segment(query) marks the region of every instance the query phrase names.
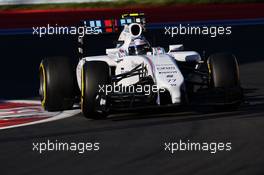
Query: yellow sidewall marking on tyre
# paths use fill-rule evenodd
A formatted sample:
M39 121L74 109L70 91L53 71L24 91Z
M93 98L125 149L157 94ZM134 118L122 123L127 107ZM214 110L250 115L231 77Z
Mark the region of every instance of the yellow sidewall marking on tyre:
M211 81L211 73L212 75L211 66L209 62L207 64L209 75L208 80L209 78L209 84Z
M209 74L211 74L211 68L209 63L207 63Z
M41 102L41 104L44 108L45 107L46 99L46 77L44 65L42 63L40 64L40 68L43 78L43 83L42 84L43 88L42 86L43 92L43 98Z

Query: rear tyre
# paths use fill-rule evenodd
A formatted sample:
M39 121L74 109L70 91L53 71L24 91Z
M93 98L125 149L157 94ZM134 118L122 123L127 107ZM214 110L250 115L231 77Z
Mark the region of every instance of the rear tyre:
M74 99L75 95L74 94L74 72L71 63L69 59L65 57L50 57L42 60L39 71L40 71L40 87L39 92L41 99L41 103L45 110L52 111L59 111L73 108Z
M103 118L107 116L108 108L108 106L105 92L100 92L102 91L100 87L105 87L105 85L109 84L110 80L110 68L107 63L106 63L102 61L89 61L85 63L84 64L82 69L81 86L81 105L82 111L85 117L88 118L99 119Z
M230 104L231 105L236 105L241 103L243 94L242 89L240 85L239 70L238 63L234 55L226 53L218 53L210 56L208 60L208 66L210 77L210 86L217 92L223 93L223 101L226 105Z

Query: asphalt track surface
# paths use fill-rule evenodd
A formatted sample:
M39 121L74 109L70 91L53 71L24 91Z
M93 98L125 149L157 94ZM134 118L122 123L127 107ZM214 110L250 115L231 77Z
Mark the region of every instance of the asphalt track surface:
M70 174L111 174L115 175L120 174L195 174L243 174L247 175L264 173L263 163L264 157L264 141L263 137L264 129L264 84L263 77L264 57L260 55L249 57L245 57L240 60L241 78L242 85L245 90L245 101L240 108L234 111L227 111L225 110L215 111L208 107L199 106L188 108L176 107L172 109L159 109L147 111L137 111L133 113L121 113L117 115L113 115L104 120L87 120L80 114L66 119L53 122L5 130L0 131L0 166L1 174ZM32 142L48 142L46 140L64 142L100 142L100 150L81 154L74 152L59 151L39 153L33 150ZM165 150L164 142L179 142L179 140L194 142L232 142L232 151L220 151L214 154L209 152L189 151L182 152L178 151L172 154ZM260 46L254 49L260 50ZM257 46L256 43L250 46Z

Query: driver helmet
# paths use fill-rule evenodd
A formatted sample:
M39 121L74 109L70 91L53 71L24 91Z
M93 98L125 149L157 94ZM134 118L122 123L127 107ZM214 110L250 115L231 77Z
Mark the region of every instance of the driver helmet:
M146 52L151 52L151 48L149 42L147 41L143 38L135 38L137 39L133 39L130 44L128 50L129 55L145 55L148 53Z

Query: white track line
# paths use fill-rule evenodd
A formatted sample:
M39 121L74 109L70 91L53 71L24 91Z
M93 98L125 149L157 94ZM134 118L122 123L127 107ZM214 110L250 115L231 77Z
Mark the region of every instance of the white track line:
M18 103L31 104L37 104L41 105L41 102L38 100L2 100L2 102Z

